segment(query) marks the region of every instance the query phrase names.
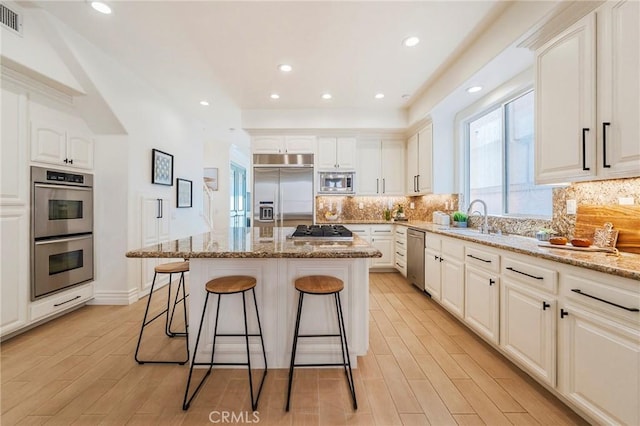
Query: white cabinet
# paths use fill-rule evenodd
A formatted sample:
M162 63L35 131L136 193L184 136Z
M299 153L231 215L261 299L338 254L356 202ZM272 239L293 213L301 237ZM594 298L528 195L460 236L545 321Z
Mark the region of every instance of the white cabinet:
M640 298L637 285L629 280L621 280L600 273L578 274L571 271L560 276L563 295L558 326L558 386L563 395L595 419L598 424L619 424L636 425L640 423L640 336L640 313L632 310L640 308Z
M400 140L362 140L357 142L357 156L356 191L357 195L390 195L397 196L404 195L404 169L405 163L404 142Z
M407 227L400 225L395 225L394 251L395 263L394 267L405 277L407 276L407 257L406 253L407 249Z
M408 195L414 195L425 194L433 192L433 152L433 125L431 122L410 138L407 143L407 158L406 189Z
M499 344L499 316L500 311L499 300L500 287L499 268L499 255L472 247L467 246L465 250L465 301L464 318L465 322L479 334L493 344Z
M371 261L370 268L394 268L394 233L392 225L361 225L349 224L347 226L352 232L372 245L382 253L382 257L378 258L372 258Z
M75 118L56 111L45 112L44 107L35 109L40 112L31 119L31 161L85 169L94 169L94 142L92 136L84 129L80 129L81 124L74 124Z
M2 237L2 249L0 254L2 265L0 277L1 281L0 296L1 309L0 316L0 335L4 336L26 325L28 320L27 316L30 282L29 263L29 209L1 207L0 212L0 233Z
M634 1L606 2L600 9L583 18L565 31L536 50L536 183L557 183L617 177L640 176L640 146L637 142L640 136L640 97L628 95L639 91L638 77L640 70L639 3Z
M141 230L142 246L144 247L170 240L170 200L166 198L149 197L142 197L141 210ZM160 263L160 259L142 259L142 267L141 288L142 295L148 292L152 283L154 275L154 268ZM164 263L168 259L162 259Z
M382 257L378 258L372 258L371 267L374 268L393 268L395 263L394 262L395 258L394 253L394 242L392 225L372 225L370 232L371 245L377 249L382 253Z
M356 167L356 139L351 137L320 137L318 140L318 154L316 163L316 167L320 170L326 170L341 169L354 170Z
M299 136L289 135L261 135L252 137L252 152L255 154L292 154L315 153L316 136L303 135Z
M542 381L552 386L556 384L556 346L557 272L539 265L533 257L522 257L518 258L504 257L502 261L500 336L500 346L522 366Z
M426 247L425 252L425 290L435 299L439 301L445 308L458 317L462 318L464 314L464 245L462 241L451 238L443 237L428 233L425 240Z

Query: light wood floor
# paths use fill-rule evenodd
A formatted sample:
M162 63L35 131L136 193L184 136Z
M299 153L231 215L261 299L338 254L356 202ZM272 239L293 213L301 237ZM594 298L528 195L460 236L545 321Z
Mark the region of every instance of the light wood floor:
M136 364L133 355L146 299L129 306L87 306L3 343L1 349L1 422L3 426L22 424L93 424L205 425L212 420L222 424L222 411L232 411L244 421L267 425L359 425L532 424L557 425L585 423L558 400L523 374L502 356L478 339L445 311L410 285L398 274L371 274L370 349L367 355L358 359L359 368L354 371L359 409L352 410L343 371L336 369L300 369L296 371L291 413L284 413L287 379L287 370L269 370L256 417L250 411L246 369L215 370L187 412L182 411L181 404L189 366ZM180 353L184 339L162 339L160 326L150 330L146 355L166 356L166 351Z

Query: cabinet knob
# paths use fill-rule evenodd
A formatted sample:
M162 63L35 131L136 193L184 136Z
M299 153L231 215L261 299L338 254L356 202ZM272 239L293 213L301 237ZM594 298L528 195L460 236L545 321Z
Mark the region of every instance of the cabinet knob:
M64 160L64 163L68 163L69 161L66 157Z
M543 305L543 310L545 310L551 306L550 304L544 301L543 300L542 307Z
M493 279L489 279L489 284L491 287L494 283L495 285L495 280Z
M565 311L565 310L561 308L560 315L561 319L564 318L564 317L569 315L568 311Z
M69 164L73 164L73 159L70 159L69 162Z

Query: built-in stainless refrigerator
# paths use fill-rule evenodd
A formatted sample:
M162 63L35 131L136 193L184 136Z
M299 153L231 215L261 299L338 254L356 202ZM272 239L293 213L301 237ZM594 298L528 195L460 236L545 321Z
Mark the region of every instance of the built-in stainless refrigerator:
M313 223L314 203L313 172L313 154L296 155L292 154L254 154L253 187L253 219L254 226L295 226L301 224L311 225Z

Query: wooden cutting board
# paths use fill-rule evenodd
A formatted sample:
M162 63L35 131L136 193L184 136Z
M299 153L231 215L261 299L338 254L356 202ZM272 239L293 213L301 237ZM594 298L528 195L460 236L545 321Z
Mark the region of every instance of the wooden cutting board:
M574 237L581 238L588 238L592 239L596 228L602 227L605 222L611 222L614 228L619 231L616 247L621 251L640 254L640 206L635 205L631 206L611 205L606 206L584 205L578 206L577 213Z

